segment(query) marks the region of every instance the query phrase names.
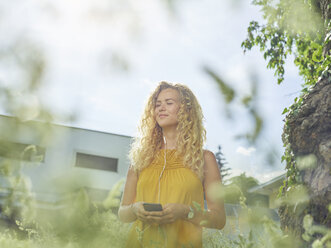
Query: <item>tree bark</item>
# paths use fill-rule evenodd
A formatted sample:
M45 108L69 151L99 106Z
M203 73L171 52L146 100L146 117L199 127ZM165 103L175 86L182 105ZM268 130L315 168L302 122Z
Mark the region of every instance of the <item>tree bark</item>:
M316 160L315 167L299 171L301 180L308 190L309 194L309 202L295 207L286 205L280 207L279 212L282 229L288 231L301 238L301 234L304 232L302 223L303 217L307 214L312 215L316 224L322 224L331 228L331 217L327 207L331 202L331 71L324 73L323 77L313 88L303 100L303 103L296 113L287 117L288 123L286 128L287 138L289 142L295 158L311 154L315 156ZM285 128L283 134L285 134Z
M321 15L324 21L326 27L325 34L325 45L323 49L323 56L330 56L331 44L331 29L329 25L327 23L330 21L331 17L331 13L330 0L320 0L316 3L318 3L318 7L319 7L321 11Z

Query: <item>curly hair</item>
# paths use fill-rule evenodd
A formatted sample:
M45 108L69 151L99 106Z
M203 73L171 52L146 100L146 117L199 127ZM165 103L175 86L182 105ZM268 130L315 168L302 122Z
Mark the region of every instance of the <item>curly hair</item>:
M178 118L177 133L177 144L176 153L182 156L184 164L195 172L200 179L203 180L203 166L204 162L203 155L203 146L206 139L206 131L203 125L203 119L204 119L201 107L192 91L187 86L180 84L173 84L163 81L162 80L149 98L138 128L139 136L134 138L129 155L131 166L135 171L140 171L151 164L157 151L162 148L163 136L162 129L156 121L154 112L157 98L161 91L165 89L170 88L177 90L179 94L180 106L177 114Z

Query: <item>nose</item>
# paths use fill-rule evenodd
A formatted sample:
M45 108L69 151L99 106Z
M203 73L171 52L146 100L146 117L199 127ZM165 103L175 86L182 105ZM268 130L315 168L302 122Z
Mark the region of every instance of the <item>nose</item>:
M165 109L165 104L163 102L160 106L159 111L164 111Z

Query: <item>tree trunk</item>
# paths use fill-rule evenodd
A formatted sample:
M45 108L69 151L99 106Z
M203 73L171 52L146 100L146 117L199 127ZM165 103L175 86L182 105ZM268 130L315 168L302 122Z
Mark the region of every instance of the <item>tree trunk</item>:
M323 77L313 88L307 96L303 99L303 103L296 113L287 117L288 123L286 128L287 138L289 142L295 158L311 154L315 156L316 160L315 167L299 171L299 177L308 190L309 194L309 199L308 203L294 207L295 206L284 205L279 208L279 212L282 229L288 231L301 238L303 231L302 223L303 217L307 214L312 215L316 224L322 224L331 228L331 217L327 207L331 202L331 71L324 73Z

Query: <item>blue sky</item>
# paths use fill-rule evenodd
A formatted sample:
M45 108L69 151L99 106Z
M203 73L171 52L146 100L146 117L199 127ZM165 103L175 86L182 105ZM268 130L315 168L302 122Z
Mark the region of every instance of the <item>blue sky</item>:
M283 151L281 137L284 116L280 115L284 108L290 105L299 93L301 81L291 59L287 62L285 83L278 86L271 70L267 70L261 53L256 49L244 55L240 45L245 38L248 25L251 20L261 21L261 14L258 8L244 1L193 0L177 1L174 14L165 7L165 1L144 0L140 1L127 0L119 1L100 0L96 1L82 0L29 0L23 1L14 0L0 5L4 14L0 23L0 32L7 35L2 44L23 37L38 45L43 52L47 64L42 88L39 93L40 102L50 107L59 117L58 123L131 136L135 135L137 124L148 96L160 80L182 83L188 85L196 95L203 109L206 121L207 137L206 148L215 152L220 144L234 175L245 172L263 182L283 172L284 165L280 164L280 157ZM259 83L258 109L266 121L258 144L251 146L243 140L235 140L234 136L253 127L246 111L234 102L232 108L236 114L232 122L225 118L224 112L225 104L216 84L201 70L204 65L210 66L242 96L249 92L251 74L257 74ZM269 166L263 154L270 149L274 151L275 166ZM75 122L66 122L59 116L72 113L78 116ZM10 81L11 77L6 70L0 70L0 81Z

